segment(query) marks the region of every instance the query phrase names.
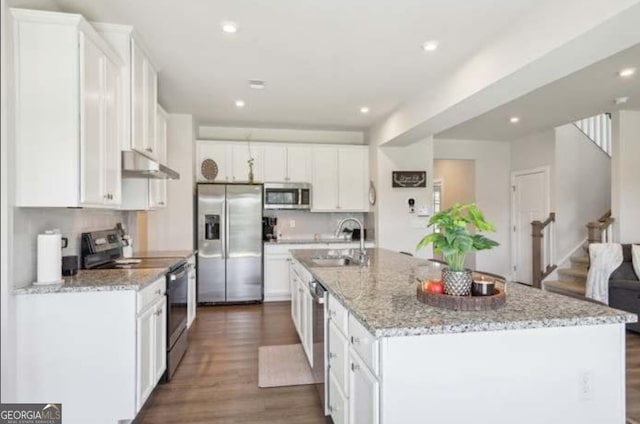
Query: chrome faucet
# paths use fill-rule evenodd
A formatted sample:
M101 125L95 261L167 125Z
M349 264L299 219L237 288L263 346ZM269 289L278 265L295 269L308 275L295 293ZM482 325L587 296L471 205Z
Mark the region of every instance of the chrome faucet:
M345 223L351 221L356 223L360 229L360 239L359 260L362 265L366 261L367 255L365 248L364 233L364 229L363 225L359 219L351 217L348 217L341 220L338 225L336 231L335 236L338 237L343 230Z

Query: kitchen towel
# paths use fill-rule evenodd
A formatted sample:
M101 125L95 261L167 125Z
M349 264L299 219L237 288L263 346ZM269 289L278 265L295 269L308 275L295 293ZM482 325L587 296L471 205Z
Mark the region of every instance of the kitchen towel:
M55 230L50 230L42 234L38 234L37 239L37 284L53 284L62 282L61 272L62 260L62 241L61 234Z

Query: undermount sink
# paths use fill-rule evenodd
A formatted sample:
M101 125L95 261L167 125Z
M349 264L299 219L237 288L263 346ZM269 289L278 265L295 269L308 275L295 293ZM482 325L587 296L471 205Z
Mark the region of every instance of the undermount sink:
M355 261L348 257L319 257L315 258L311 258L311 261L316 265L321 266L336 267L354 265L358 265Z

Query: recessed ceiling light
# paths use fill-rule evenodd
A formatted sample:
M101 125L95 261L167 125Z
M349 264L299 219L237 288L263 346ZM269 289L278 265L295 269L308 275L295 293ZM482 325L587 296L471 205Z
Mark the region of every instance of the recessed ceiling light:
M635 74L636 72L636 68L624 68L626 69L622 69L619 73L619 76L624 78L629 77Z
M628 96L623 96L625 97L619 97L614 100L614 102L617 106L618 105L624 104L628 102L629 98Z
M424 43L423 43L422 47L424 51L431 52L437 50L438 46L438 41L432 40L433 41L428 41Z
M519 122L520 120L520 118L515 116L513 118L512 116L509 120L510 123L515 124Z
M235 102L235 106L238 108L242 108L245 107L245 102L242 100L236 100Z
M249 84L250 88L260 90L265 88L265 81L261 80L249 80Z
M363 114L365 114L369 113L370 109L368 108L370 107L364 106L360 108L360 112Z
M223 22L221 25L222 31L226 33L236 33L238 29L238 28L237 24L233 22L227 21L228 22Z

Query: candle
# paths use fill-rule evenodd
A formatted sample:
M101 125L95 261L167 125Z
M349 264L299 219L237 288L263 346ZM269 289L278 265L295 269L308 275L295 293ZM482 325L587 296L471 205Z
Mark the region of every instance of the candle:
M480 280L473 281L471 290L472 292L472 296L484 296L493 295L495 286L495 282L491 280L486 280L482 276Z

